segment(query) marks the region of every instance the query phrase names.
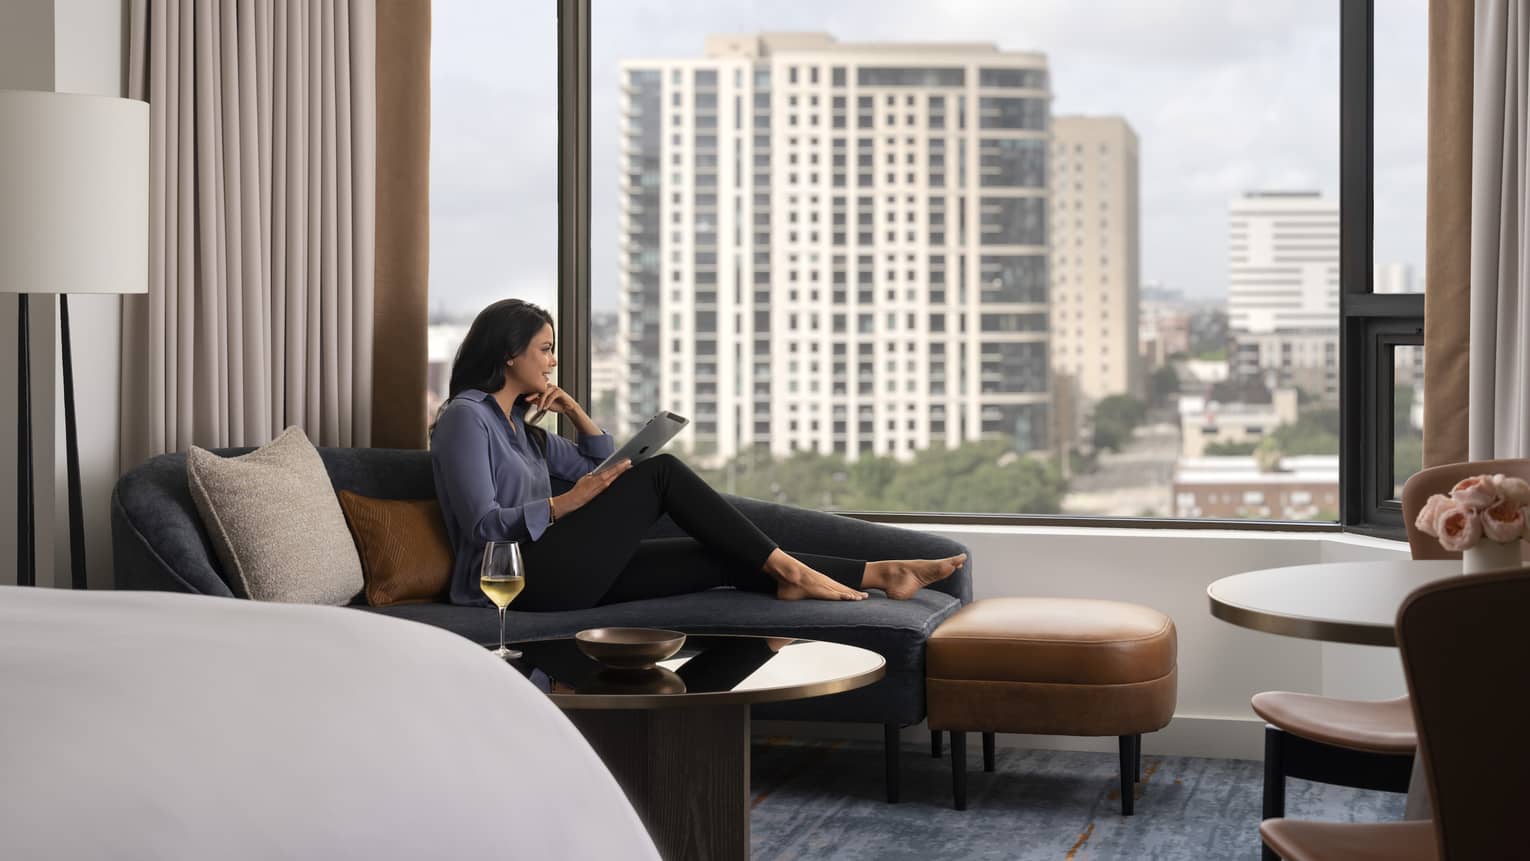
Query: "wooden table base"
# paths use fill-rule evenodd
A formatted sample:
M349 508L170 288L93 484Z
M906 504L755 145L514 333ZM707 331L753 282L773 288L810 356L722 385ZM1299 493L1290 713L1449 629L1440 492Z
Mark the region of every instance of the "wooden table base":
M666 861L689 859L745 859L749 858L750 710L748 704L639 710L571 710L565 711L620 783Z

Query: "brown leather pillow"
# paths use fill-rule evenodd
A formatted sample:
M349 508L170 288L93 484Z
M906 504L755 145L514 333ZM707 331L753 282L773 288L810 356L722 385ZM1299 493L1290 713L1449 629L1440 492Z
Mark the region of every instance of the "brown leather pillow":
M445 600L451 579L453 552L445 529L442 511L437 500L391 500L370 498L342 489L339 493L340 502L359 553L368 605L380 607L395 604Z

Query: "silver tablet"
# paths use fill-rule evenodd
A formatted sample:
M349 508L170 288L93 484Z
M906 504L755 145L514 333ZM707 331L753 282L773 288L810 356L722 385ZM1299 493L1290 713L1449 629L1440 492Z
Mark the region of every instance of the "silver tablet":
M637 433L615 452L599 464L593 471L597 472L628 458L635 465L659 452L664 446L688 424L688 419L667 411L659 411Z

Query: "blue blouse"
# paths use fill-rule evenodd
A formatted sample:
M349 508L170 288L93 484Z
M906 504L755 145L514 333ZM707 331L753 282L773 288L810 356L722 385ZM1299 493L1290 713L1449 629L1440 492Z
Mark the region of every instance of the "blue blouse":
M479 566L485 541L536 541L549 526L550 475L572 482L590 471L615 450L610 435L580 436L577 445L556 434L548 434L546 455L527 437L525 419L529 404L518 399L508 418L492 394L469 388L453 399L438 418L431 439L433 479L455 556L449 593L452 604L490 605L478 586Z

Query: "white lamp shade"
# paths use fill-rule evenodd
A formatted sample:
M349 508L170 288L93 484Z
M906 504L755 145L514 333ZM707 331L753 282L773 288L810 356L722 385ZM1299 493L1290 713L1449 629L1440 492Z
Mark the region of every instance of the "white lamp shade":
M145 102L118 98L46 92L0 90L0 293L145 293L148 288L149 152L149 105Z

